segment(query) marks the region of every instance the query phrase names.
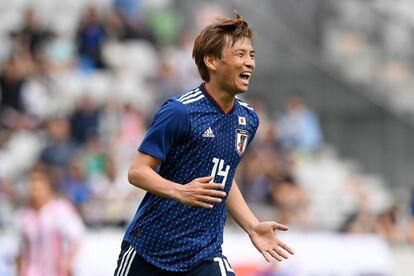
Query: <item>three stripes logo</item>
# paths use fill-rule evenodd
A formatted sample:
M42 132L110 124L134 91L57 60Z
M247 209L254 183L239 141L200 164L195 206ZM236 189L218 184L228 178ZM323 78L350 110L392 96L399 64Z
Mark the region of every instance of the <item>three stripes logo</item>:
M197 89L190 91L183 95L178 99L178 101L184 104L187 104L195 102L203 98L204 98L204 96L202 92L198 87Z
M210 126L203 134L202 136L204 137L213 138L215 137L214 133L211 128Z
M130 246L127 251L123 254L122 258L119 263L119 265L117 268L115 272L115 276L125 276L129 274L131 267L132 264L136 255L136 253L135 249L131 246Z

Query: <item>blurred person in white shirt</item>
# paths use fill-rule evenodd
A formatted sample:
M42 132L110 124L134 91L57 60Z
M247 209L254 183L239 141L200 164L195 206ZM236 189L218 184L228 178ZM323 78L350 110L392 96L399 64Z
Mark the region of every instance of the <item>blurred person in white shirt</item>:
M16 257L16 267L17 275L26 276L65 276L72 275L75 258L79 250L84 230L83 224L76 210L70 202L58 197L54 188L54 182L48 168L42 164L36 164L30 171L28 175L28 204L19 210L16 220L17 231L19 240L19 251Z

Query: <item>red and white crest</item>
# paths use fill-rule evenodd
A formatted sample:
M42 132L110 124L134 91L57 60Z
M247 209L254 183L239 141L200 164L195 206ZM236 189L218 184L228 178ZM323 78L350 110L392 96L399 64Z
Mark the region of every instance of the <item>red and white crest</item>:
M245 130L240 129L236 129L236 149L237 153L241 156L243 155L246 149L248 140L248 132Z
M238 117L239 123L239 125L246 125L246 118L241 116Z

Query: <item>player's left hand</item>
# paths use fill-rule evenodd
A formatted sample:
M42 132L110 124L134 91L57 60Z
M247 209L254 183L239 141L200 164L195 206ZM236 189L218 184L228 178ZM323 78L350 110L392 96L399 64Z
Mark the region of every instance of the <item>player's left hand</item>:
M284 225L277 223L273 221L269 221L265 222L260 222L253 227L249 234L250 239L254 245L267 261L270 262L272 257L277 260L280 261L289 257L289 254L294 254L294 251L287 245L278 238L275 234L275 230L287 231L288 227Z

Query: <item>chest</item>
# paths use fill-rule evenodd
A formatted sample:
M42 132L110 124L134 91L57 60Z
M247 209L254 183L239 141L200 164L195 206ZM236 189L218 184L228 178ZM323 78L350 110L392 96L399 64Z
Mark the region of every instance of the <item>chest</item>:
M240 158L245 152L249 141L254 130L251 124L248 123L248 119L246 115L237 113L231 114L222 114L211 112L200 112L191 116L191 131L190 138L191 144L201 152L206 157L222 159L228 162L239 162Z
M43 211L38 213L36 212L29 212L25 214L22 220L22 231L25 237L29 240L35 241L39 241L49 238L53 235L59 232L58 219L53 214L53 209L48 212Z

